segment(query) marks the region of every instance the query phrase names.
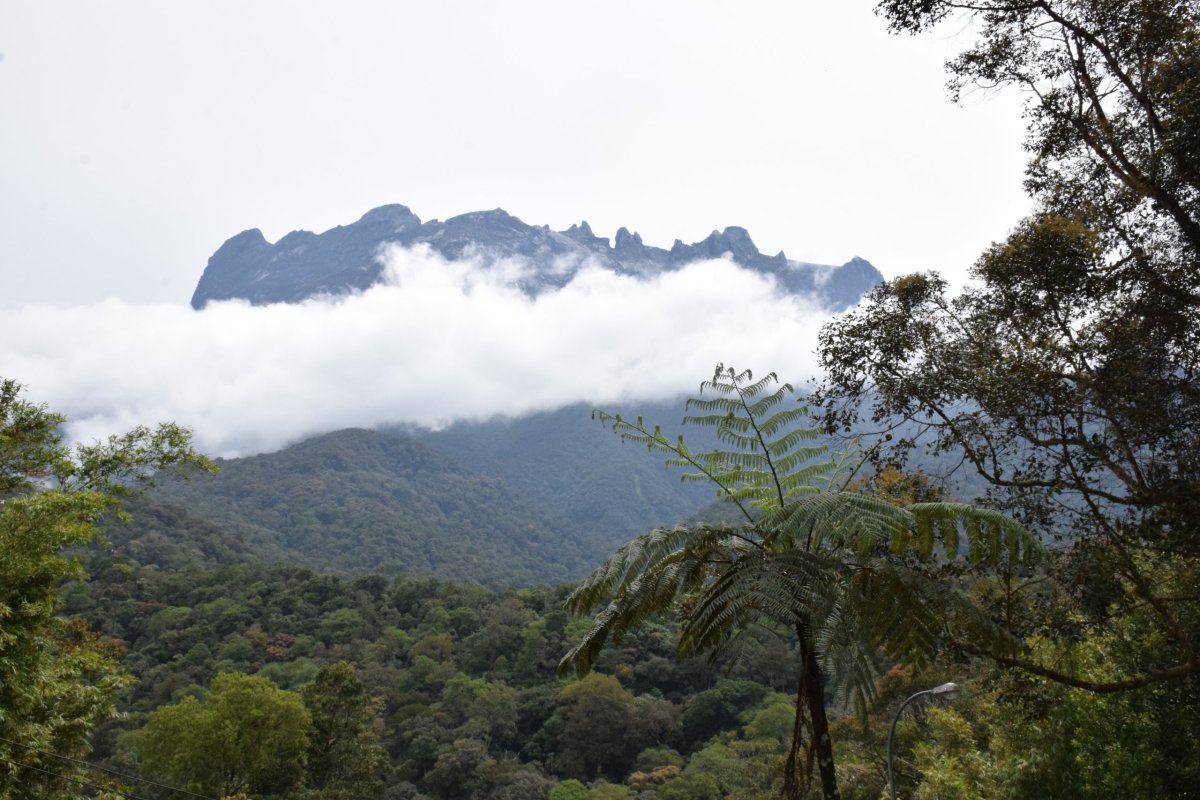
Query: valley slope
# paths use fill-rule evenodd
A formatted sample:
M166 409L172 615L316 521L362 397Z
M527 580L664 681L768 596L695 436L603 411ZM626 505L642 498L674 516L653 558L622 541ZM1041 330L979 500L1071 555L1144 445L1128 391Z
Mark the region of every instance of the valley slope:
M137 510L132 530L109 535L121 548L163 554L173 527L192 531L188 552L214 552L217 561L240 560L249 555L292 560L318 569L352 573L378 571L473 581L492 587L579 580L616 547L642 532L686 519L714 498L711 487L684 482L641 448L626 445L591 419L587 407L575 407L522 419L458 425L439 432L343 430L307 440L275 453L219 461L220 474L163 479ZM671 405L653 408L669 414ZM170 552L155 559L170 561Z

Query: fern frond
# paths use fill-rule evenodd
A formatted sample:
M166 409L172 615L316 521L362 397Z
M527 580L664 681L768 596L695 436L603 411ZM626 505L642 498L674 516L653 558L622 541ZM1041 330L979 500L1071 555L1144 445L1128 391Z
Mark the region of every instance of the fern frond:
M768 413L781 404L794 390L790 384L784 383L771 393L759 396L760 392L754 391L752 387L745 387L742 393L744 398L757 398L747 404L746 411L748 415L758 419L767 418ZM790 411L779 412L790 416L797 408ZM761 390L765 391L766 386Z
M753 521L754 515L743 504L735 489L740 479L739 474L724 467L723 462L712 454L695 455L687 447L681 434L674 441L665 436L657 424L651 431L643 418L639 416L634 423L630 423L618 414L609 414L601 410L594 410L593 417L605 424L625 441L632 441L646 446L649 450L665 453L669 456L666 460L667 466L694 469L696 473L684 473L680 478L685 481L706 480L716 484L719 496L725 496L737 505L747 521Z
M782 552L756 551L736 560L722 570L689 607L680 629L680 651L684 654L704 651L726 636L731 625L749 617L761 618L792 627L827 602L837 578L838 562L824 554L791 550Z
M930 661L937 652L946 623L945 611L936 591L922 577L888 564L884 563L854 573L854 589L850 594L859 605L862 627L871 640L893 659L920 667Z
M651 617L662 613L671 607L678 593L678 578L681 571L678 564L668 564L658 571L644 576L631 584L600 613L596 617L593 625L577 645L568 652L559 663L558 672L562 676L573 666L577 675L582 677L590 671L603 648L610 639L619 642L625 633Z
M842 695L843 700L853 704L860 716L864 716L869 705L876 695L876 678L879 672L877 646L867 638L857 610L851 600L847 586L843 585L836 598L820 617L811 618L808 623L813 630L812 636L829 689Z
M768 443L768 448L773 455L782 456L793 452L804 442L812 441L820 436L818 429L792 428ZM800 452L810 452L812 457L823 454L828 451L828 446L823 444L813 446ZM774 436L777 430L773 429L769 430L767 425L763 425L762 429L765 435ZM780 415L777 415L772 418L773 422Z
M1010 564L1032 565L1044 561L1047 552L1043 544L1018 522L999 512L962 503L921 503L906 506L905 510L915 517L922 531L935 530L940 538L943 551L948 557L956 557L960 551L960 537L966 537L968 559L976 563L985 561L997 567L1006 557Z
M688 400L686 406L687 413L681 422L685 425L695 425L701 427L718 427L728 422L741 407L737 400L724 398L714 398L706 400L698 400L693 398ZM705 413L697 414L691 414L692 408L696 408Z
M681 436L669 439L659 427L598 412L600 421L626 440L665 455L668 466L682 468L682 480L712 482L719 496L736 504L747 520L743 526L696 526L653 531L620 548L570 595L568 607L579 613L602 609L584 638L565 656L559 668L585 674L607 642L617 640L650 616L672 608L680 615L678 650L682 654L727 652L750 625L795 631L814 647L832 686L862 711L873 697L881 655L919 666L929 662L948 635L1001 653L1020 644L954 587L933 582L925 574L904 568L905 556L929 560L965 557L977 563L1031 563L1044 558L1044 547L1018 523L996 512L959 503L921 503L902 507L870 495L846 490L868 455L857 445L831 455L819 428L808 427L806 408L783 406L794 390L771 373L761 378L718 364L711 380L701 383L702 397L687 400L683 423L714 429L720 447L704 454L690 451Z
M744 386L739 386L739 393L744 397L755 397L762 393L769 386L778 383L778 378L776 373L772 372L757 381ZM741 375L745 378L741 380L734 378L734 385L742 384L745 380L753 380L752 374L748 369ZM791 385L785 383L781 387L790 392L792 389Z
M836 469L836 465L831 462L822 462L808 463L808 459L794 465L788 458L777 462L777 468L783 469L783 476L780 481L785 490L785 499L794 493L811 494L822 490L818 484L819 479L831 475ZM804 489L812 491L800 491Z
M851 492L827 492L797 498L762 522L770 532L768 538L771 542L790 543L805 541L810 548L844 545L853 552L863 555L870 553L879 543L890 539L898 529L906 529L912 519L903 509L868 495Z
M736 527L727 525L698 525L656 529L632 540L620 548L587 577L568 597L566 603L569 610L581 614L590 612L627 589L633 582L663 569L666 565L687 557L701 559L723 554L729 540L741 535Z
M975 647L991 653L1007 655L1016 655L1023 646L1023 642L989 616L977 605L968 598L956 592L946 592L944 598L944 610L946 630L951 638L969 642Z
M757 404L751 408L751 415L760 420L759 427L765 436L774 437L781 431L790 436L798 436L809 439L819 438L822 434L821 429L813 427L805 427L801 424L809 418L809 413L807 407L798 404L790 408L779 410L769 416L762 414L756 413ZM780 395L779 400L786 399L784 395Z

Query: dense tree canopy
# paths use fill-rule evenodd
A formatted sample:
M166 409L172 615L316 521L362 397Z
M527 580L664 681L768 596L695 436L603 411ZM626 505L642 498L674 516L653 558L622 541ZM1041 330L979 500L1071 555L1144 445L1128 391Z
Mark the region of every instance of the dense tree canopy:
M974 86L1013 86L1028 93L1028 188L1037 204L1036 212L978 258L974 286L952 298L937 275L908 275L877 288L860 309L828 325L820 341L829 383L820 394L831 428L845 428L865 415L898 434L879 460L898 460L919 441L937 453L954 454L992 485L995 502L1006 504L1048 537L1073 544L1059 561L1058 576L1067 588L1052 635L1069 640L1122 613L1147 608L1164 639L1154 658L1120 676L1080 675L1031 658L1006 660L1094 690L1118 690L1200 671L1200 609L1193 592L1176 589L1200 579L1200 146L1200 13L1195 2L1088 0L945 2L941 0L887 0L878 7L897 30L923 30L950 18L969 17L977 40L949 63L955 92Z
M281 794L303 782L306 753L309 745L310 715L298 694L279 689L267 678L233 672L218 674L204 699L187 696L180 703L157 708L150 716L138 742L143 764L149 774L207 796L225 797L240 794ZM321 764L323 785L332 777L327 765ZM325 752L328 742L322 742L317 752ZM322 733L326 733L329 725L323 724Z
M571 608L581 612L598 611L595 624L562 661L584 675L610 638L618 639L652 615L675 607L681 615L680 653L725 652L746 627L761 625L795 639L799 647L799 687L790 755L786 763L784 793L797 798L805 788L802 750L805 746L820 775L823 797L839 797L827 711L826 686L839 686L864 709L874 694L880 654L917 663L929 662L947 630L1000 647L1003 637L976 612L966 597L914 566L921 561L957 559L961 550L971 561L1011 570L1035 561L1041 550L1021 528L1006 517L960 504L920 502L903 507L847 488L854 473L836 460L821 459L827 448L816 441L818 430L804 426L807 409L791 403L791 386L718 365L712 379L701 384L706 396L691 399L683 422L713 428L725 448L694 454L682 440L666 437L657 426L600 415L621 437L670 456L667 463L695 470L684 477L709 482L744 517L739 525L699 524L646 533L617 551L570 596Z
M351 665L344 660L321 668L311 683L303 688L302 697L311 721L307 759L308 782L318 793L319 800L347 800L378 795L382 791L384 774L387 770L387 758L380 744L376 723L380 701L368 695L362 682Z
M191 450L189 432L174 425L138 429L102 442L70 448L60 431L64 418L24 399L17 382L0 380L0 796L57 798L77 789L87 777L72 760L88 752L88 736L95 724L114 709L114 693L126 680L114 660L118 649L98 638L84 621L58 617L62 582L81 575L77 560L66 556L64 550L90 541L100 516L163 467L186 462L204 466L208 463Z

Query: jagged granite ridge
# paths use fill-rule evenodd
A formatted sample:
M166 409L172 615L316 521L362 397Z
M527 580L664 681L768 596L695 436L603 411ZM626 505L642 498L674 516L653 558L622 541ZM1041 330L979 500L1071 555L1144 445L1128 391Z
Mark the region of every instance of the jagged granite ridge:
M567 284L581 265L591 262L622 274L649 277L700 259L728 257L743 267L774 276L782 291L812 297L826 307L839 311L856 304L864 293L884 279L875 267L857 256L840 266L791 261L781 252L771 257L759 252L746 229L732 225L690 245L677 239L669 250L644 244L640 235L623 227L616 232L615 241L595 235L586 221L562 231L530 225L500 209L472 212L441 221L435 219L424 222L406 206L395 204L372 209L356 222L317 234L307 231L293 231L271 245L258 229L247 230L227 240L209 260L190 302L198 310L210 302L237 298L258 305L280 302L293 303L320 295L339 295L364 290L381 281L380 248L392 244L411 246L424 243L448 260L476 256L486 263L518 256L535 265L534 273L521 279L517 285L530 296Z

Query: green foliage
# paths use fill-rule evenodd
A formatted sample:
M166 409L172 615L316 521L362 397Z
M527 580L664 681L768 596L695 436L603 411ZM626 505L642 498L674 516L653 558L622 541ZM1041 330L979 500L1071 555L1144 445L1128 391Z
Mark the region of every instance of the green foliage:
M514 690L502 683L494 683L481 678L472 678L460 673L447 681L441 695L439 714L443 725L460 736L480 739L504 748L515 745L517 718L516 695Z
M682 719L683 726L687 733L684 745L690 747L709 739L721 731L735 729L738 723L737 710L756 705L767 693L767 688L752 681L740 680L722 680L713 688L694 695L685 708ZM790 726L787 732L790 740L791 730Z
M678 480L677 474L641 457L635 448L624 447L588 423L589 407L577 404L554 411L507 419L459 423L438 431L414 433L455 461L475 471L501 479L560 514L607 551L643 531L689 517L712 497L708 486ZM663 418L677 416L681 402L651 406L654 414Z
M639 728L638 706L634 698L615 677L594 673L565 686L559 693L557 719L552 722L557 728L557 747L554 758L556 769L564 774L580 778L592 779L604 775L612 779L621 779L632 766L637 754L649 743Z
M833 723L839 745L839 780L844 797L876 800L885 789L880 760L892 716L904 697L953 676L963 689L954 699L915 703L906 710L896 729L896 776L899 796L925 798L1008 798L1012 800L1195 797L1199 716L1189 699L1196 690L1193 679L1149 685L1129 692L1100 694L1070 688L1019 671L1001 670L983 660L972 662L940 662L917 680L908 669L895 668L883 679L879 696L864 725L850 718ZM1117 672L1127 667L1122 661L1130 653L1155 646L1133 627L1125 631L1126 648L1113 648L1114 642L1088 641L1079 648L1092 654L1097 669L1102 661L1116 660L1102 668Z
M782 765L780 757L763 753L734 740L712 742L694 754L684 772L687 779L696 788L698 797L756 797L779 796L779 783L782 779Z
M0 796L63 797L73 793L79 771L76 764L65 759L86 755L91 728L113 711L115 693L128 680L116 666L117 646L98 638L84 621L59 618L63 584L83 577L78 561L63 554L90 541L103 512L118 509L118 499L152 480L158 469L185 462L207 467L207 462L191 450L189 432L171 424L153 430L140 428L105 442L71 448L62 438L63 417L21 398L21 386L12 380L0 381L0 770Z
M273 557L287 557L319 569L417 574L472 581L492 587L560 581L579 576L603 551L570 522L497 478L469 472L414 437L361 430L345 430L310 439L279 452L224 461L218 476L187 481L164 481L151 496L155 501L185 508L187 515L241 537L252 549Z
M141 566L104 547L88 550L93 619L128 643L123 663L140 678L119 707L126 717L102 725L93 758L128 773L141 769L128 739L114 742L120 731L140 728L151 711L196 695L222 670L252 672L299 691L322 670L349 661L363 688L356 698L380 699L355 747L385 747L394 770L387 774L383 797L544 798L550 786L581 762L576 747L623 753L627 740L637 752L588 790L630 796L636 772L663 777L653 790L699 798L779 796L795 710L797 645L765 631L749 631L731 661L673 660L676 625L670 617L644 625L602 653L598 669L620 679L615 691L617 725L589 730L586 715L570 731L565 723L574 710L554 675L557 657L588 629L569 622L561 609L566 587L490 593L473 587L422 579L336 579L287 565L241 564L166 572ZM972 689L954 703L954 712L971 725L976 749L1008 796L1021 798L1111 796L1185 796L1200 734L1187 686L1157 686L1125 701L1087 702L1088 694L977 674ZM837 746L837 775L842 797L877 800L884 786L880 764L890 713L911 692L951 679L972 684L968 665L935 663L914 680L911 669L896 669L882 676L867 721L831 716L830 733ZM902 796L910 796L937 773L953 777L962 769L938 748L916 758L915 746L934 739L928 713L908 709L898 742ZM1122 635L1094 643L1092 660L1118 669L1152 656L1161 639L1141 638L1133 624ZM354 639L328 644L310 634L337 608L355 608L364 623ZM445 647L444 663L410 651L435 626ZM716 733L696 731L704 697L719 699ZM310 745L303 791L316 793L315 758ZM455 761L452 750L468 740L469 761ZM1139 770L1153 770L1153 780L1129 778ZM1114 717L1129 720L1119 729L1109 724ZM577 779L595 780L584 766ZM314 725L321 712L308 702ZM481 637L493 625L506 630Z
M358 610L351 608L341 608L330 612L322 620L317 634L318 638L328 644L345 643L358 638L364 622L361 614Z
M302 782L311 719L300 696L277 688L266 678L224 672L214 679L210 690L201 701L189 695L176 705L164 706L151 713L136 740L146 772L193 791L222 797L239 793L270 794L286 792Z
M681 617L679 653L725 653L749 626L792 632L800 639L802 688L796 704L812 726L825 796L837 795L833 758L825 723L824 671L863 709L873 696L879 649L893 658L924 664L935 654L941 637L952 630L993 645L1006 644L1003 632L984 618L962 594L932 583L910 562L960 554L960 543L969 561L1013 569L1040 559L1041 548L1019 525L1000 514L960 504L940 502L898 505L845 489L852 475L841 461L812 461L826 454L815 428L798 427L807 415L801 406L784 406L792 388L771 374L761 379L720 365L700 390L714 396L689 399L684 423L714 428L723 449L695 454L680 437L668 438L659 427L600 413L598 417L624 439L668 456L668 464L691 469L684 479L709 481L744 516L742 524L701 524L651 531L618 550L573 592L568 603L576 613L599 611L591 628L563 660L560 669L586 674L610 639L616 642L648 618L677 608ZM803 728L795 726L786 792L795 797L801 789L797 772Z
M1001 797L997 783L994 768L985 755L979 752L971 725L953 710L933 707L927 711L931 735L930 741L919 744L914 748L916 767L922 774L922 781L914 797L918 800L985 800Z
M557 783L550 791L549 796L549 800L589 800L589 793L587 787L582 783L575 779L570 779Z
M588 796L588 800L631 800L631 792L628 787L622 785L609 783L602 781L598 781L589 789Z
M795 723L796 709L790 701L777 703L770 705L755 713L743 729L747 737L753 739L765 739L777 743L781 748L785 748L790 740Z
M307 758L308 785L320 791L322 800L342 800L379 795L383 786L383 778L388 766L386 754L380 744L375 724L380 701L369 696L354 669L348 662L342 661L321 668L311 683L304 687L301 694L311 720Z
M1193 700L1200 688L1196 675L1165 682L1155 682L1126 692L1097 694L1010 672L996 681L994 694L984 699L980 727L1002 780L1011 793L1024 797L1064 797L1097 798L1117 796L1134 798L1195 797L1200 778L1200 715ZM1139 670L1159 657L1167 637L1152 624L1153 610L1142 610L1139 614L1123 615L1108 631L1093 634L1070 649L1074 669L1100 676L1114 676ZM1042 659L1063 649L1057 642L1034 641L1035 655Z
M1007 663L1097 691L1119 691L1200 672L1200 617L1195 592L1176 593L1160 579L1185 570L1191 586L1200 581L1200 168L1199 128L1200 12L1193 2L1066 0L1030 3L1013 0L885 0L877 6L897 31L921 31L948 21L953 30L971 30L958 56L948 63L955 93L973 85L1018 88L1027 100L1027 185L1035 210L976 261L972 287L952 297L938 275L909 275L878 287L860 308L830 323L821 334L821 356L829 381L820 394L829 427L843 431L868 416L883 429L905 431L878 451L881 462L902 462L915 447L959 461L991 486L992 503L1017 515L1043 538L1065 544L1051 576L1064 587L1053 612L1011 618L1012 630L1023 634L1033 629L1064 643L1102 635L1122 614L1152 608L1151 624L1165 637L1157 655L1132 672L1104 677L1063 668L1066 652L1051 661L995 652ZM1176 560L1165 574L1156 567L1163 558Z
M634 767L637 771L647 772L662 766L672 766L682 768L686 760L676 751L660 747L646 748L637 756Z
M423 782L435 796L451 800L457 798L470 796L482 787L485 769L491 764L486 744L477 739L456 739L447 745L439 748L432 768L424 775Z

